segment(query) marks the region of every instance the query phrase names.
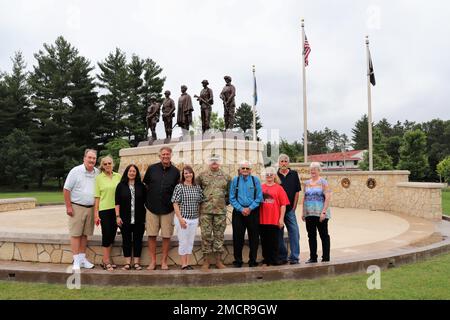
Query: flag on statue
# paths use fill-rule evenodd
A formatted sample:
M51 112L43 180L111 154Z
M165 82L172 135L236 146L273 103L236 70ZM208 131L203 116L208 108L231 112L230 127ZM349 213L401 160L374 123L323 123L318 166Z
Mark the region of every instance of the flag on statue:
M369 49L369 70L370 82L374 87L376 84L374 72L371 56L370 51Z
M303 53L305 61L305 66L308 66L309 63L308 58L311 51L311 49L308 41L306 35L305 36L304 47L304 51Z

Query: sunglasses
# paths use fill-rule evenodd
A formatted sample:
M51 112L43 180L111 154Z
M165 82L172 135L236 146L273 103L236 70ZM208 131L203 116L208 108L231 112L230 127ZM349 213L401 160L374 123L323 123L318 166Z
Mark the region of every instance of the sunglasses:
M250 170L251 168L246 167L242 167L241 170Z
M104 165L112 165L112 162L108 162L106 163L106 162L102 164Z

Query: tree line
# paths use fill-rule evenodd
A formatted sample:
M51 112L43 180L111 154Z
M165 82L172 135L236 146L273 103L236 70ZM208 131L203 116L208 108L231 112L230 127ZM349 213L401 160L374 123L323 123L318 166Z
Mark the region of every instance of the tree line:
M35 62L31 71L27 71L27 66L22 53L18 51L12 59L13 67L10 73L0 72L0 163L1 184L13 185L37 182L40 187L45 180L52 178L58 179L60 183L71 167L78 163L85 148L107 149L109 145L135 145L146 137L145 128L145 111L151 97L161 100L165 77L161 76L162 68L150 58L142 58L134 54L129 59L124 52L117 48L102 61L97 63L100 73L93 75L95 66L63 37L58 37L54 44L44 44L42 49L34 54ZM113 141L120 138L119 142Z
M95 64L79 53L78 49L69 43L64 37L59 36L53 44L43 44L43 48L34 54L35 61L31 71L27 71L27 66L22 52L16 52L12 60L12 71L0 73L0 172L1 178L0 185L24 186L36 182L40 188L48 179L57 179L60 186L69 169L79 162L85 148L93 148L99 150L101 155L112 154L118 164L118 150L135 145L147 138L145 122L146 110L152 97L161 103L163 88L166 78L162 76L163 68L150 58L142 58L135 54L130 57L117 47L103 60L96 63L99 72L95 72ZM236 127L240 127L245 131L251 128L252 120L251 107L244 102L236 111ZM212 127L219 130L224 128L223 120L215 112L212 117ZM259 129L262 125L257 117Z
M444 180L450 182L450 120L433 119L427 122L419 123L408 121L391 124L387 119L383 119L373 125L373 157L375 170L391 170L398 169L411 171L410 180L415 181L437 181ZM351 142L345 134L341 134L337 131L327 128L318 131L308 132L308 155L338 152L351 149L358 150L368 150L368 120L367 115L363 115L354 125L351 131L352 135ZM279 146L280 152L288 154L295 162L303 162L303 138L302 141L296 141L292 143L282 140ZM368 153L360 164L361 170L368 170Z

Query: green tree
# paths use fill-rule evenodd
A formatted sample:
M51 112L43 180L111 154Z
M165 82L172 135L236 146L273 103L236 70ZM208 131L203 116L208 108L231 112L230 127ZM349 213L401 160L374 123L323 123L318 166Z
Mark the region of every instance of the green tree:
M329 149L328 148L329 141L326 133L322 131L314 131L312 132L308 131L308 155L312 155L328 153Z
M108 155L112 156L114 163L114 170L117 171L120 165L120 160L119 151L124 148L130 148L130 144L125 140L121 138L115 138L105 144L105 149L100 152L100 157L103 157Z
M405 132L402 144L400 148L400 159L398 165L398 169L407 170L411 171L410 178L413 181L422 181L426 177L429 170L429 165L427 156L426 151L426 144L427 138L425 133L419 129L414 130Z
M368 119L367 115L364 114L361 119L356 122L354 128L350 131L352 132L353 148L356 150L367 150L368 148Z
M21 52L16 52L14 57L12 58L13 66L11 74L6 74L0 86L0 138L9 135L14 128L21 129L26 131L31 127L30 108L30 88L28 84L28 74L25 70L26 66L23 56Z
M26 186L35 179L36 172L36 168L39 167L39 154L30 137L26 135L24 131L17 129L13 129L11 133L2 140L0 147L2 151L0 154L0 171L2 175L2 184L5 184L13 186Z
M392 159L386 151L386 138L382 134L379 128L375 127L373 131L373 170L392 170L393 168ZM360 169L365 170L369 170L369 153L365 151L363 160L359 164Z
M242 103L237 109L235 114L234 127L236 128L240 128L245 133L253 128L253 115L252 108L249 104L245 103ZM255 115L256 119L256 130L258 133L258 130L262 128L262 124L259 117L257 110Z
M114 136L114 138L127 136L126 127L126 120L128 117L128 98L130 86L129 83L129 76L127 67L126 54L116 47L115 52L108 55L104 62L99 62L98 65L102 73L96 77L100 81L98 85L101 89L105 89L105 93L100 96L100 100L102 104L102 120L103 130L105 133L104 139L107 141Z
M302 162L303 160L303 146L300 142L296 141L290 144L287 140L283 139L282 138L279 147L279 151L280 155L281 153L285 154L289 156L291 162Z
M155 98L158 102L162 102L162 90L165 82L165 78L160 77L162 70L153 60L149 59L143 60L136 55L132 55L131 62L127 63L127 55L118 48L114 52L109 54L107 58L102 62L98 63L101 73L97 77L99 80L99 87L105 89L105 93L100 97L102 104L102 123L105 134L103 138L106 143L111 137L127 137L131 144L135 146L141 141L146 138L146 110L150 103L151 98Z
M61 183L64 176L79 160L84 148L95 146L94 137L97 132L97 99L94 80L90 75L93 68L87 59L79 55L78 50L69 43L62 37L58 37L53 45L44 44L44 50L40 50L35 56L37 64L30 76L30 83L32 91L32 117L36 125L29 134L40 150L42 160L38 169L39 173L39 186L41 186L45 177L56 177Z
M442 178L445 182L450 183L450 156L447 156L446 158L439 162L439 163L437 166L437 172Z
M428 172L427 179L431 181L438 181L438 177L436 172L437 164L449 155L450 155L450 120L445 121L438 119L434 119L430 121L423 123L421 126L427 137L427 153L430 167L430 171Z

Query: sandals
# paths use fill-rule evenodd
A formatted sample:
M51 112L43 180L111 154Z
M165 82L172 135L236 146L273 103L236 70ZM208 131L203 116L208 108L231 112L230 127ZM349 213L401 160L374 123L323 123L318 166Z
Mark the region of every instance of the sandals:
M194 270L194 268L190 265L188 265L181 268L183 270Z
M120 269L125 270L130 270L131 269L131 265L130 264L126 264Z
M141 265L138 263L134 263L133 268L136 270L142 270L143 269Z
M101 267L105 270L110 271L114 271L113 265L110 263L106 263L102 262L100 265L100 267Z

